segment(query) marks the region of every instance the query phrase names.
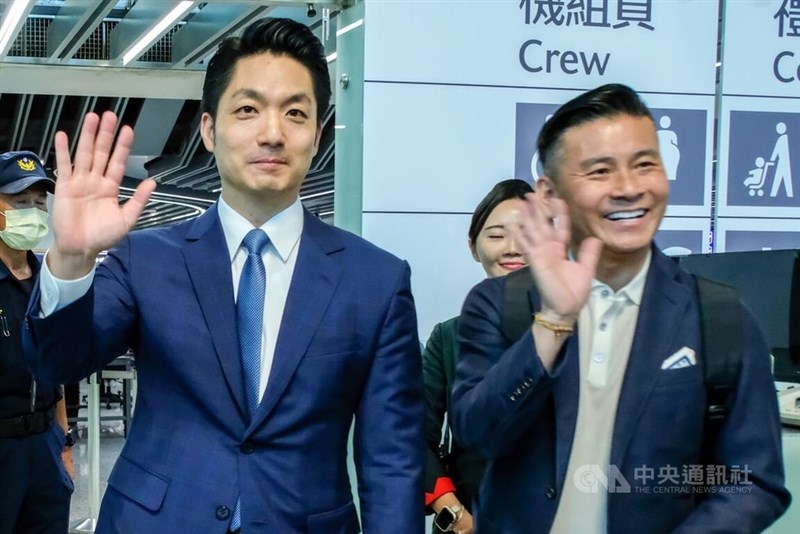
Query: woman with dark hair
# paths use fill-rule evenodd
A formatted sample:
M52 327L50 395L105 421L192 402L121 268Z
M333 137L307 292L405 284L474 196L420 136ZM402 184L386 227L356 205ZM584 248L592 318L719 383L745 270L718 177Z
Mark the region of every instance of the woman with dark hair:
M443 423L449 410L450 395L455 373L458 350L458 316L435 326L423 353L423 374L425 386L427 458L426 471L426 507L436 514L433 532L452 531L461 534L473 534L473 522L470 512L473 497L476 493L484 470L484 462L477 454L460 448L456 442L449 443L449 431L445 432L445 447L450 449L446 464L439 455ZM502 276L526 266L527 262L509 233L507 226L513 214L515 199L521 199L533 190L527 182L515 178L498 182L478 205L474 211L468 233L468 245L474 259L481 264L488 277Z

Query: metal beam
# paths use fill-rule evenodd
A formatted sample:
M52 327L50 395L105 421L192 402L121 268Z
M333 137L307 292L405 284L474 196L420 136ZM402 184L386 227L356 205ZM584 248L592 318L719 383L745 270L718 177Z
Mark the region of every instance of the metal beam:
M56 94L86 96L97 95L114 97L153 98L200 99L202 94L202 85L205 72L200 70L171 70L105 66L101 67L88 66L46 65L31 63L1 62L0 67L0 93L26 94L34 90L38 94Z
M56 62L69 59L76 53L96 28L116 5L117 0L95 0L91 3L84 0L66 0L56 16L48 28L47 43L49 62Z
M22 142L27 126L31 107L34 97L33 95L25 95L19 100L17 109L15 111L14 130L11 139L11 150L20 150Z
M287 6L294 7L305 6L308 4L312 4L316 7L341 8L351 6L358 2L364 0L325 0L321 1L297 0L269 0L265 2L272 6ZM265 1L263 0L235 0L236 4L247 5L264 5Z
M166 0L152 1L139 1L132 7L121 21L110 33L110 61L121 61L123 57L141 37L148 33L162 19L178 5L178 0ZM173 25L165 28L151 41L152 45L180 21L176 21ZM150 48L149 44L139 55L144 54Z
M8 32L3 35L9 35L7 40L5 40L5 45L0 47L0 60L7 56L7 52L11 49L19 33L25 24L28 16L36 3L32 0L28 0L28 3L22 7L22 11L20 16L13 27L8 28ZM0 0L0 23L0 27L9 17L13 3L13 0Z
M274 8L261 5L250 6L237 4L209 3L201 10L183 27L174 34L172 42L172 54L173 68L185 67L197 62L212 53L223 37L234 32L254 19L268 14Z
M153 157L161 155L184 104L184 100L156 98L150 98L145 100L138 114L134 130L138 133L131 147L131 155L147 155Z
M50 98L47 115L45 121L45 127L42 134L41 142L38 153L42 158L46 158L52 148L54 137L61 114L65 98L63 95L55 95Z

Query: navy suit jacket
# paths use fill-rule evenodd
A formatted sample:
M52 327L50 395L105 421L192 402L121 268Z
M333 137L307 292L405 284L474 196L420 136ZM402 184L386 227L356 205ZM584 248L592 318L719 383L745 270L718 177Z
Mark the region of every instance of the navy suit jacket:
M699 302L695 279L654 248L617 410L610 460L621 474L610 483L616 492L608 494L608 533L671 532L760 532L787 508L791 498L784 486L780 425L767 345L751 313L742 305L743 331L729 334L741 336L744 354L740 377L726 421L714 447L712 463L730 473L748 470L747 483L709 488L712 493L703 500L682 482L683 469L701 464L706 396L703 378ZM527 534L549 531L566 481L566 471L576 425L579 386L578 333L568 339L551 373L542 368L530 330L510 347L500 331L504 278L488 279L474 288L463 306L460 333L461 352L453 395L453 432L462 445L480 450L490 461L476 504L477 534ZM661 362L685 346L696 350L698 365L663 371ZM659 479L659 473L668 473L675 467L679 484ZM656 479L643 480L641 468L652 469ZM534 310L541 307L534 289L529 294ZM690 493L665 493L678 485Z
M360 531L347 468L348 435L355 415L353 439L362 525L366 533L422 532L424 528L423 492L424 424L420 354L408 264L358 237L325 224L306 212L296 265L286 303L269 382L256 415L250 420L247 411L238 346L230 262L216 205L194 221L131 234L99 265L90 293L45 319L39 319L39 290L32 296L28 336L30 365L39 378L54 383L70 383L100 369L133 346L138 374L137 406L126 443L109 479L98 522L99 533L226 532L238 494L243 494L242 532L351 534Z

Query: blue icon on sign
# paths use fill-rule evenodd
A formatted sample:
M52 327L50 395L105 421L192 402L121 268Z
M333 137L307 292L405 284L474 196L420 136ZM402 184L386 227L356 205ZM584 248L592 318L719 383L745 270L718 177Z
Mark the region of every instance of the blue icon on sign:
M705 197L707 126L707 114L705 110L659 109L653 107L652 111L656 126L661 154L666 173L670 181L670 206L703 206ZM539 155L536 150L536 141L542 127L559 106L552 104L517 103L516 112L515 177L532 182L543 174Z
M730 115L727 206L799 207L800 203L795 193L800 167L800 114L768 112L732 111Z
M674 130L670 129L672 121L668 114L663 114L659 119L659 128L657 132L660 150L665 171L669 180L673 181L677 179L681 152L679 147L677 134Z
M690 254L705 253L709 252L708 238L705 232L701 230L673 230L661 229L656 233L655 242L661 251L668 256L682 256Z
M559 106L555 104L540 104L518 103L516 113L515 177L533 184L544 173L536 147L536 141L542 127Z
M791 154L789 150L789 138L785 122L778 122L775 127L777 138L769 160L759 156L755 159L755 168L751 169L743 184L749 188L749 196L764 196L764 190L771 177L771 184L769 196L774 198L781 194L782 188L787 199L793 197L791 162Z
M669 205L674 206L702 206L705 198L706 154L707 139L706 132L707 111L702 110L665 109L650 108L656 125L662 162L666 174L670 182L670 194Z
M771 250L796 249L800 248L800 231L796 232L782 231L738 231L728 230L725 234L725 252L761 250Z

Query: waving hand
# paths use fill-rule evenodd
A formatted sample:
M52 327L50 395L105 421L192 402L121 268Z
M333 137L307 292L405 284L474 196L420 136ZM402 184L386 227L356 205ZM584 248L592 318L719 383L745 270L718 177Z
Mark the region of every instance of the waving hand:
M155 188L154 180L145 180L137 188L132 198L123 205L119 204L118 195L134 136L130 126L121 127L115 146L113 140L118 118L111 112L105 112L101 118L91 112L85 118L78 142L74 162L70 158L68 138L64 132L58 132L55 137L56 159L58 174L52 211L54 243L47 256L48 266L56 278L75 279L89 272L98 253L113 246L131 230Z
M563 323L572 323L587 300L602 247L600 240L594 237L587 238L581 244L575 261L570 260L567 255L570 239L570 223L567 207L563 200L554 197L549 200L550 210L545 205L538 193L526 195L526 200L520 201L518 225L511 227L515 238L524 251L541 296L543 309L552 318L558 319L563 318Z

